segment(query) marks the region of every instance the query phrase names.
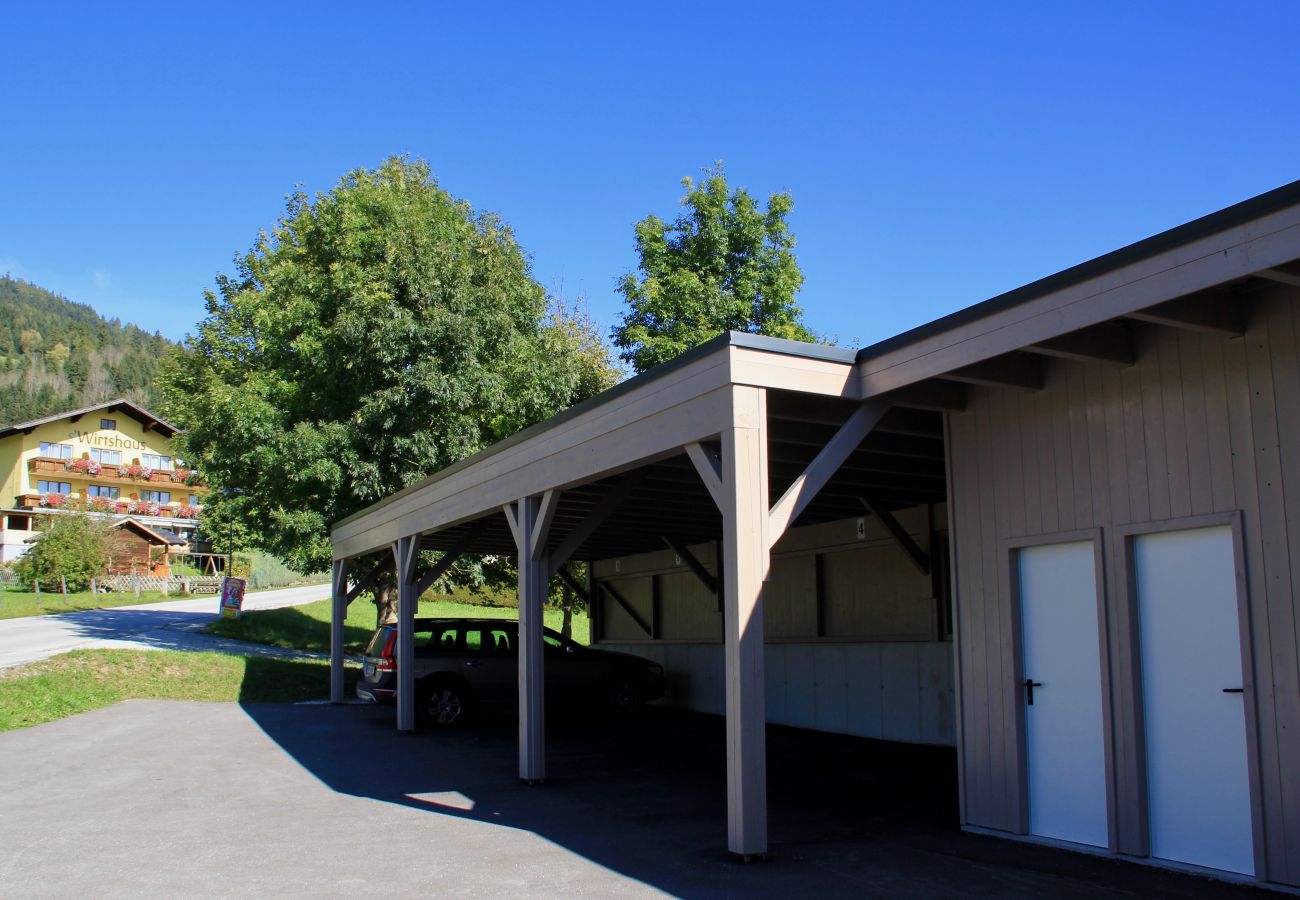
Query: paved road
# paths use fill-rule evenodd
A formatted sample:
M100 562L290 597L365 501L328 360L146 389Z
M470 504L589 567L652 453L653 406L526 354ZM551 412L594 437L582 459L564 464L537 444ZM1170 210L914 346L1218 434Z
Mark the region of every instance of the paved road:
M218 615L218 596L206 596L199 598L63 614L0 620L0 668L29 663L74 649L93 647L152 649L230 650L234 652L248 652L249 645L242 642L226 642L203 634L203 628ZM247 594L244 604L246 611L301 605L329 596L329 584L318 584ZM267 655L286 655L271 648L264 648Z

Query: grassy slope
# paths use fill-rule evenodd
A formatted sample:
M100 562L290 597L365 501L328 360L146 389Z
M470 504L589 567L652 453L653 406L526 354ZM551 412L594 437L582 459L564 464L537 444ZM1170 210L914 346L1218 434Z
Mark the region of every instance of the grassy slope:
M324 600L302 606L244 613L239 620L218 620L209 626L209 632L225 637L284 647L329 652L330 600ZM466 604L443 600L421 600L416 615L423 617L516 619L517 609ZM345 641L349 653L361 652L374 630L376 617L374 604L359 600L350 605L345 623ZM584 644L588 642L589 626L586 614L574 612L572 633L575 640ZM558 632L562 623L562 611L547 608L544 613L546 626Z
M212 653L118 650L78 650L26 666L0 671L0 731L31 726L135 698L211 701L288 702L328 698L328 664L304 660L283 660ZM351 694L358 670L348 669L346 691Z

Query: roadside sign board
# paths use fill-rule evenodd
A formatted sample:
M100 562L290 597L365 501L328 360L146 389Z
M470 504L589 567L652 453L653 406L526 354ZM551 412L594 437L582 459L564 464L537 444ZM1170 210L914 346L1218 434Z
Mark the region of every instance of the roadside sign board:
M236 619L240 617L246 582L245 579L226 577L223 581L221 595L220 611L224 618Z

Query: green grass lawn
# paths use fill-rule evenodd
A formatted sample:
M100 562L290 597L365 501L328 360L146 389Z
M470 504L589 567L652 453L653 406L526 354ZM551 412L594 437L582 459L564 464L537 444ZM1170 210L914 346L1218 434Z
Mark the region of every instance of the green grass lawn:
M34 591L20 590L10 585L0 586L0 619L79 611L91 609L132 605L178 599L183 599L177 591L166 597L157 591L144 591L138 600L133 592L92 594L88 591L69 593L66 603L60 591L41 591L39 605Z
M224 637L283 647L328 652L331 601L323 600L311 604L272 610L246 612L237 620L219 620L209 625L209 632ZM445 600L420 600L416 616L444 618L488 618L517 619L517 610L513 608L482 606ZM348 653L360 653L375 629L376 609L372 601L358 600L350 604L345 625L345 642ZM571 634L578 643L587 644L589 637L589 623L586 613L574 611ZM545 626L559 632L562 624L562 611L548 608L544 612Z
M0 671L0 731L32 726L134 698L282 703L328 698L329 664L307 660L284 660L213 653L95 649L73 651L25 666ZM359 669L346 669L346 695L352 696Z

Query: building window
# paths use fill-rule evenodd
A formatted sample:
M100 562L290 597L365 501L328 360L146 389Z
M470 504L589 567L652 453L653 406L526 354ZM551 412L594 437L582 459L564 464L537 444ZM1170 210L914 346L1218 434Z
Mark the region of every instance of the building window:
M31 517L23 515L11 515L8 516L8 528L14 530L31 531Z
M167 456L150 454L142 454L141 461L144 466L157 471L171 471L173 467L171 457Z
M141 492L141 500L148 502L153 502L161 504L169 504L171 500L170 492L166 492L153 490L145 490Z
M116 500L120 498L120 488L118 487L95 485L91 484L88 489L90 497L103 497Z
M200 502L197 495L190 494L187 498L187 504L191 506L198 506Z
M91 460L102 464L121 465L121 450L91 449Z
M38 480L38 492L42 494L50 494L55 493L67 495L71 493L71 484L66 482Z
M116 420L104 418L100 420L100 428L106 430L116 430L117 428Z
M72 445L68 444L40 442L40 456L45 457L67 459L71 459L73 450Z

